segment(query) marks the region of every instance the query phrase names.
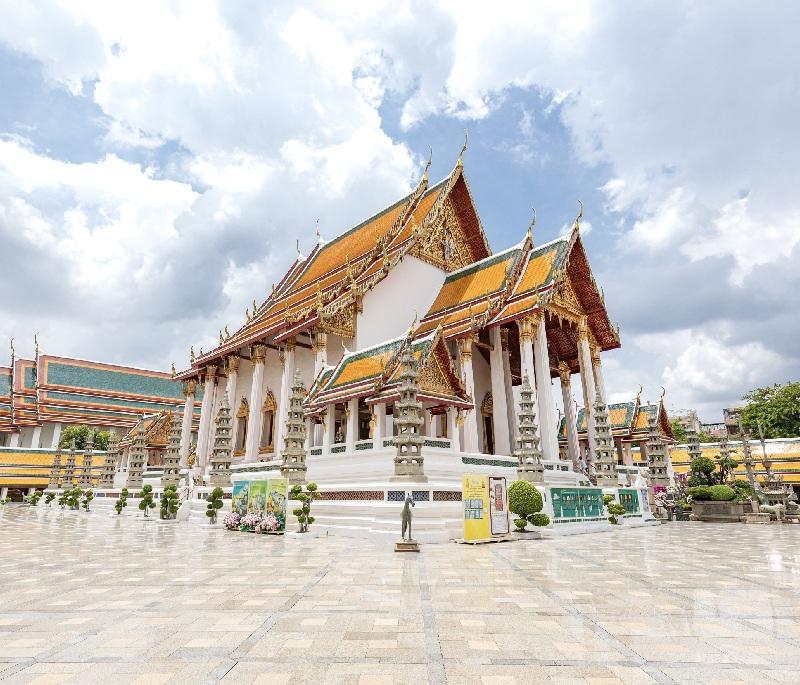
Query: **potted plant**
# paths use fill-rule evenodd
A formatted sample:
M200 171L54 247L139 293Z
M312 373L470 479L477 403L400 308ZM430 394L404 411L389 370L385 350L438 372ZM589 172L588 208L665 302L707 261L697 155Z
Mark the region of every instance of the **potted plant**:
M165 488L160 501L160 518L163 520L173 520L176 518L178 509L178 502L177 485L168 485Z
M129 493L128 489L124 487L121 491L117 500L115 503L115 509L118 515L120 515L122 511L127 505L127 500Z
M737 490L727 485L716 485L688 487L687 494L691 499L693 516L696 520L720 522L738 522L744 515L747 508L740 493L737 497Z

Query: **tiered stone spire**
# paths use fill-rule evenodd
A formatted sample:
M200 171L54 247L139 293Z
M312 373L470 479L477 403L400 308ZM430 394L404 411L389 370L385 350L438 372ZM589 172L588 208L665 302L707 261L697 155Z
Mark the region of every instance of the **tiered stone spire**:
M227 392L224 393L217 416L213 450L210 462L211 466L209 479L211 485L225 487L231 485L230 473L231 459L231 414Z
M116 432L112 432L109 438L105 459L98 484L98 488L106 489L113 488L116 471L118 455L118 441Z
M171 418L171 423L168 449L164 461L164 468L161 483L163 488L171 485L177 485L179 481L179 473L182 423L181 418L177 411L173 411Z
M282 452L281 474L288 479L290 485L301 484L306 481L306 451L305 447L306 433L306 424L302 404L306 394L306 390L303 384L298 370L296 369L289 399L289 404L283 437L284 445Z
M393 421L398 430L394 439L396 450L394 461L394 476L392 480L403 480L415 482L427 482L427 478L424 474L424 459L421 453L424 439L420 432L423 421L421 414L422 406L417 398L418 388L418 374L411 346L410 335L399 358L402 369L399 376L400 386L400 398L394 405L395 416Z
M144 420L142 419L138 424L133 445L129 448L128 467L126 486L129 489L140 490L143 484L143 477L145 462L145 445Z
M619 481L617 476L615 447L609 421L607 406L598 390L596 394L594 405L595 419L595 459L593 464L597 481L597 487L619 487Z
M91 476L93 472L91 472L93 461L94 433L91 429L87 436L83 458L83 462L81 472L78 482L78 486L82 488L91 488L92 484Z
M515 455L518 460L517 474L519 479L539 483L544 482L544 470L541 462L542 454L540 447L539 429L536 421L535 404L533 400L533 391L526 374L523 379L520 392L520 409L518 417L518 426Z
M766 472L763 482L762 491L771 506L778 504L786 505L788 492L783 480L783 476L779 474L775 474L772 469L772 463L767 454L764 433L761 425L759 423L759 439L762 450L762 463Z
M648 429L647 452L648 466L650 473L650 482L654 485L658 485L669 486L669 478L667 468L667 457L665 445L660 431L658 427L657 413L648 415Z
M62 482L62 487L71 489L75 486L74 477L75 466L76 462L75 443L74 438L67 455Z
M695 425L696 416L693 414L689 416L689 424L686 431L687 437L687 453L690 461L701 456L701 451L699 446L699 442Z
M60 485L61 463L61 458L62 456L60 447L58 447L54 456L48 487L50 489L58 489Z

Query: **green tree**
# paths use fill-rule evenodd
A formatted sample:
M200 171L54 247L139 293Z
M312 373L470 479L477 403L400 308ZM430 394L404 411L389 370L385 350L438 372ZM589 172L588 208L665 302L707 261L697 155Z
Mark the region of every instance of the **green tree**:
M316 520L311 514L311 504L321 495L317 491L318 486L314 483L308 483L304 492L301 485L297 484L293 486L290 492L290 498L300 502L301 506L293 510L293 513L296 517L300 526L300 533L308 532L308 527Z
M206 497L207 504L206 515L209 519L209 524L216 524L218 511L223 507L223 489L220 487L215 487L213 491Z
M39 499L43 496L43 492L39 490L34 490L30 497L29 503L33 506L37 506Z
M48 492L45 496L45 503L48 507L50 506L52 501L55 499L56 495L54 492Z
M752 434L757 436L760 424L766 438L780 438L800 436L800 382L789 382L783 385L779 384L755 389L747 393L741 398L747 402L741 413L742 423Z
M75 441L75 446L76 450L81 450L85 449L90 429L89 425L77 425L64 428L59 441L60 448L70 448L73 438ZM93 446L94 449L100 451L106 451L110 435L108 431L97 431L94 433Z
M714 485L714 479L713 475L717 465L715 461L707 457L697 457L690 462L690 474L692 474L703 478L708 485Z
M672 429L678 444L686 444L687 440L687 436L686 431L680 422L679 418L673 418L670 420Z
M88 512L90 507L90 503L94 497L94 493L90 488L83 492L84 498L82 504L84 510Z
M151 484L145 484L142 489L140 495L139 509L143 511L144 517L148 517L148 510L156 507L156 505L153 496L153 489Z

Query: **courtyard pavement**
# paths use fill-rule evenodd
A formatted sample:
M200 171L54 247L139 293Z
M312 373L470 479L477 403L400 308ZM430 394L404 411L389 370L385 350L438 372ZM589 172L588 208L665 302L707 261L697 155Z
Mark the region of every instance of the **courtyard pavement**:
M800 527L686 523L545 540L474 546L447 544L425 546L421 554L395 554L388 543L329 536L259 536L192 524L145 522L131 512L119 519L102 512L65 512L40 506L0 508L0 683L266 683L353 683L363 685L442 683L458 685L669 683L797 683L800 679Z

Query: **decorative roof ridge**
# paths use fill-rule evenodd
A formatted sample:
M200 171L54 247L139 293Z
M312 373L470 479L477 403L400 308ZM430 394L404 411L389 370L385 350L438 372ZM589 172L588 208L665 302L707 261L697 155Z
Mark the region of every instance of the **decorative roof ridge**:
M516 250L522 250L524 239L522 242L497 253L491 254L484 258L461 267L448 273L445 279L445 282L456 280L471 269L479 270L479 269L502 260L503 257Z

